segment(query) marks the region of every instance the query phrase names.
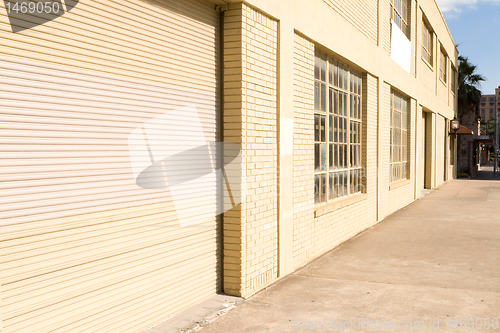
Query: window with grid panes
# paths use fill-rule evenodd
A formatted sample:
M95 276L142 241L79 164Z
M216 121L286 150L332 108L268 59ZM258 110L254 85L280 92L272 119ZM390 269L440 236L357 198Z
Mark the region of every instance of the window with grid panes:
M422 58L426 60L429 64L429 65L433 66L433 37L432 33L430 29L425 22L422 22L423 37L422 42Z
M408 118L408 99L401 94L391 90L390 127L390 182L395 182L406 179L408 174L407 152L408 142L407 124Z
M317 53L315 59L315 155L315 204L324 203L354 194L362 192L363 186L361 180L362 176L361 153L362 122L361 118L362 103L362 82L361 75L340 62L326 56L325 54Z
M447 79L447 58L446 54L442 48L441 47L440 54L440 79L444 82L446 83Z
M408 4L409 0L391 0L390 11L390 17L400 29L404 34L408 36Z

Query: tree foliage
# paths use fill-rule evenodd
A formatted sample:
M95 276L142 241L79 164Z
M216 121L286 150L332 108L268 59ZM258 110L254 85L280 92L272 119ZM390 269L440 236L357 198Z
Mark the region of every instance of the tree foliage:
M458 115L460 119L469 112L476 112L477 116L481 97L481 82L486 80L482 75L476 73L477 66L469 62L468 57L459 56L458 81Z
M494 135L495 120L493 119L486 122L487 121L481 121L481 127L482 131L486 133L488 135Z

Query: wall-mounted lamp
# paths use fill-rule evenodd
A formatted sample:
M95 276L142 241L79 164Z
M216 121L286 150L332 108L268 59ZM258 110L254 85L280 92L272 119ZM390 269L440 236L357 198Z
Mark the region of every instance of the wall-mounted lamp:
M460 124L458 119L455 117L450 123L450 128L453 132L456 139L457 133L457 132L460 128Z

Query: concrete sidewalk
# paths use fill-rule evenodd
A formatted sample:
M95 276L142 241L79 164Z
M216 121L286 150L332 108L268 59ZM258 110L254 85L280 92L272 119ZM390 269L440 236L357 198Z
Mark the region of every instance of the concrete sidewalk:
M402 322L402 328L423 325L418 331L425 332L432 331L429 323L432 319L435 329L439 318L439 331L449 332L464 331L452 325L456 317L460 323L460 318L491 318L497 318L500 322L500 213L500 181L486 180L454 180L387 218L382 222L307 265L244 302L233 310L209 324L200 332L297 332L298 328L316 327L316 331L328 330L331 321L323 321L328 318L343 322L343 328L349 328L352 321L357 323L351 330L360 332L388 330L391 322L395 331ZM371 329L368 324L360 325L358 318L365 318L373 323ZM484 332L486 329L466 328L466 332ZM500 332L500 326L496 331L491 328L487 331ZM347 329L337 331L352 331Z

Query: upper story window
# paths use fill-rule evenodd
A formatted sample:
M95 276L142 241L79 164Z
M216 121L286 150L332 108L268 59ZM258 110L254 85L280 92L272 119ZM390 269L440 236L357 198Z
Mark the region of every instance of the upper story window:
M489 102L494 102L494 97L489 97Z
M397 92L391 90L390 128L390 182L394 182L407 179L409 170L408 167L408 111L409 103L408 98Z
M361 75L339 61L329 58L325 54L317 52L315 59L315 110L314 114L315 124L315 203L325 203L343 197L362 192L363 187L362 180L361 150L362 136L362 82Z
M408 4L410 0L391 0L390 17L406 36L408 36L408 11L409 7Z
M431 30L424 20L422 23L423 38L422 41L422 58L426 61L432 66L433 64L433 35Z
M439 76L440 74L440 78L445 84L447 80L447 56L443 48L441 46L440 55L440 67L439 69L440 71Z
M450 85L450 89L453 94L456 94L456 70L452 64L451 72Z

